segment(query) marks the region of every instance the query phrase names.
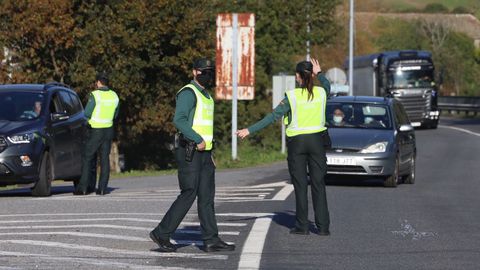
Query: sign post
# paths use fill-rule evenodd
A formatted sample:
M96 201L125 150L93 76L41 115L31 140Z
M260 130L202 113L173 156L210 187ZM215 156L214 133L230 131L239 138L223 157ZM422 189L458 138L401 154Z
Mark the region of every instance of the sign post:
M237 138L236 134L237 128L237 112L238 90L238 65L237 61L238 49L237 39L238 33L238 14L234 12L233 16L232 37L232 121L232 129L231 133L232 139L232 159L235 160L237 159Z
M291 90L295 88L295 76L288 76L284 74L281 74L277 76L273 76L273 96L272 107L275 108L283 99L287 90ZM282 140L281 153L285 155L286 149L286 138L285 125L283 121L282 122Z
M237 110L238 100L252 100L254 97L254 85L255 81L254 72L255 68L254 33L255 18L253 13L231 13L227 14L218 14L217 19L216 69L216 100L232 100L232 128L231 132L232 140L232 159L237 159L237 138L236 134L237 128Z

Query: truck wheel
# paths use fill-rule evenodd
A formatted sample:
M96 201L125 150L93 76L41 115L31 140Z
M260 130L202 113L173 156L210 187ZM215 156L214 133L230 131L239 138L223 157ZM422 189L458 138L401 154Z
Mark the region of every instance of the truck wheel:
M394 172L389 177L388 176L384 182L384 186L387 187L395 187L398 185L399 181L399 163L398 156L395 161L395 163Z
M430 127L428 128L433 129L437 129L438 123L438 121L436 121L428 126Z
M49 153L45 152L43 155L40 167L39 179L32 190L32 196L50 196L51 194L51 183L53 179L53 174L52 165L50 159Z
M415 175L416 159L415 154L412 158L411 163L411 167L409 175L407 175L404 182L407 184L414 184L415 182Z

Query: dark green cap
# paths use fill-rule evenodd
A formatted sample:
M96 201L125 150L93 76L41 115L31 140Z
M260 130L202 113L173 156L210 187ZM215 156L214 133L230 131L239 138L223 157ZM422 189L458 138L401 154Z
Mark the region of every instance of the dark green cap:
M200 58L200 59L195 60L193 64L193 68L198 70L211 69L215 69L215 63L212 61L208 59L204 58Z

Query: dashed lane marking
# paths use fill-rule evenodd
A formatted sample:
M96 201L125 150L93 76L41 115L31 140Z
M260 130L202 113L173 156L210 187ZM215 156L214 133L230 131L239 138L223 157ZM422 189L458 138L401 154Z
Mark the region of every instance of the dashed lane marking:
M171 267L142 265L126 263L122 263L111 260L103 260L91 258L65 257L61 257L42 254L16 252L0 251L0 256L21 257L26 257L29 259L33 259L50 260L57 261L70 262L74 261L77 263L79 262L83 264L91 265L100 266L104 269L108 268L115 269L123 268L128 269L138 269L140 270L145 269L180 270L192 270L192 268ZM11 270L22 269L24 268L8 267L0 267L0 270Z
M76 224L72 225L62 225L42 226L38 225L26 226L0 226L0 230L11 230L34 229L61 229L82 228L92 228L113 229L130 230L150 232L153 229L150 227L126 226L115 225L109 224L85 224L79 225ZM201 234L201 232L197 230L176 229L175 234ZM219 231L219 235L239 235L240 232L236 231Z
M46 247L66 249L81 250L93 252L113 253L116 254L131 255L147 257L171 257L182 258L201 259L224 260L228 259L227 255L196 254L194 253L164 253L152 251L140 251L120 249L85 245L73 244L69 244L60 242L48 241L22 240L12 239L10 240L0 240L0 244L4 243L24 245L35 246L41 246Z
M26 220L0 220L0 224L25 223L48 223L65 222L98 221L125 221L144 222L157 223L160 221L156 219L151 219L129 218L87 218L83 219L48 219ZM223 222L218 222L217 225L219 226L242 227L248 225L245 223ZM200 226L200 222L182 222L181 225L186 226Z

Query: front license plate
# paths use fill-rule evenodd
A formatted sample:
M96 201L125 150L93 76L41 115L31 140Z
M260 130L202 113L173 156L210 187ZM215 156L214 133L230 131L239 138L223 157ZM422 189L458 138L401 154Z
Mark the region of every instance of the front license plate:
M356 164L356 163L355 159L351 158L330 157L327 157L327 164L330 165L346 165L355 166Z
M414 127L420 127L421 125L421 123L419 122L413 122L410 124Z

